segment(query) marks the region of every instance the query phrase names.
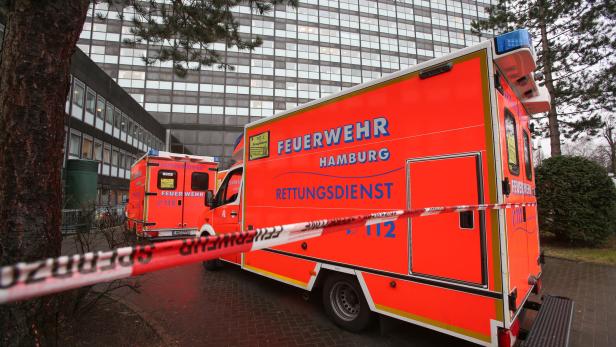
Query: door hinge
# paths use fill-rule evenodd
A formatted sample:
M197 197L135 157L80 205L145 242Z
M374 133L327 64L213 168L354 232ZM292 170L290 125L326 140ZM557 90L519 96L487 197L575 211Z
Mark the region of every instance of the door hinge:
M158 194L155 192L145 192L145 195L148 196L155 196Z
M148 161L147 166L160 166L160 165L159 163L149 162Z

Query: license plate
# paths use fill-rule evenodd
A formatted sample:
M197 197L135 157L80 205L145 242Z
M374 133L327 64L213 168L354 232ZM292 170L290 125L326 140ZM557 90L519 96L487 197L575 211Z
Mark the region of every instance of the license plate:
M191 235L191 231L187 230L173 230L172 233L173 236L180 236Z

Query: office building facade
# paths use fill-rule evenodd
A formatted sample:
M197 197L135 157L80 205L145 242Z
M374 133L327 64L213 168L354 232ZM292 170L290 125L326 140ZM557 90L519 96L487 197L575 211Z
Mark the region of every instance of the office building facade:
M173 74L170 62L146 65L141 57L157 55L157 46L142 44L132 47L123 43L124 39L131 39L130 20L132 14L129 8L120 13L103 3L92 5L78 45L178 139L169 144L172 151L229 158L236 138L241 134L244 124L355 85L479 42L480 38L470 33L471 21L487 17L485 10L491 0L472 1L464 0L388 0L378 1L356 0L300 0L297 9L281 6L266 15L254 14L245 5L233 8L240 25L240 32L247 36L260 36L264 44L251 52L225 48L223 44L214 44L212 48L221 52L227 62L235 67L234 71L221 70L215 67L204 67L181 78ZM96 13L102 14L103 20Z
M128 193L131 165L149 149L164 149L166 141L166 129L159 123L137 102L122 88L115 83L108 75L81 50L77 50L71 59L71 87L65 106L66 117L65 126L66 135L64 165L67 159L85 159L98 161L98 206L117 206L127 197Z

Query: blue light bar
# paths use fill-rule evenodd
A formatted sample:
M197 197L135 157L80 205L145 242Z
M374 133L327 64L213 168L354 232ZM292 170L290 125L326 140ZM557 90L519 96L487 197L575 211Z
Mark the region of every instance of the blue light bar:
M159 155L159 151L156 149L152 148L148 151L147 155L150 156L157 156Z
M503 54L517 49L524 48L528 48L534 53L534 48L532 44L532 40L529 32L525 29L519 29L514 31L500 35L495 38L496 54Z

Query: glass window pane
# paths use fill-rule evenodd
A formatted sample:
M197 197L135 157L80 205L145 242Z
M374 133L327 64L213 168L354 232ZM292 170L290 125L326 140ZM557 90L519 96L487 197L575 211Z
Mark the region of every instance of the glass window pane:
M101 161L102 161L102 151L103 147L102 143L96 142L94 145L94 160Z
M80 158L81 146L81 139L80 135L73 133L70 134L69 153L69 157L72 158Z
M73 103L80 107L84 107L84 99L85 89L83 85L78 83L75 83L73 87Z
M532 169L533 171L532 165L530 145L530 138L527 132L523 132L523 138L524 138L523 142L524 150L525 172L527 179L530 180L532 179Z
M103 153L103 162L106 164L110 164L111 158L111 151L109 147L105 147Z
M90 139L84 137L83 139L81 153L82 151L82 158L86 159L90 159L92 158L93 150L93 141Z
M86 100L86 110L91 113L93 114L95 113L96 99L96 95L92 90L88 89Z
M107 105L106 116L106 122L109 123L113 124L113 106L110 104Z
M506 140L507 152L508 164L510 172L515 175L519 175L519 163L517 141L517 129L515 119L511 113L507 110L505 110L505 120Z
M97 101L96 114L97 118L101 119L102 120L104 119L105 109L105 100L99 96Z
M118 154L119 154L117 150L113 150L112 153L112 155L111 162L113 166L118 166Z
M114 125L116 128L120 128L121 126L121 113L119 109L115 108L114 113L114 121L115 121Z

